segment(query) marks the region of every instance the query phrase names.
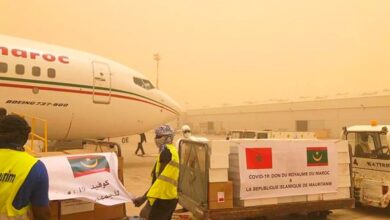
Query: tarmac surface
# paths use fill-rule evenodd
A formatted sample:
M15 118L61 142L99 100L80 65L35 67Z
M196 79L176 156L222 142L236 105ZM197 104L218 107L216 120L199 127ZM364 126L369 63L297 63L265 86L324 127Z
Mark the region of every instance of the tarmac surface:
M157 156L158 155L158 151L154 144L153 133L146 133L147 141L144 145L146 155L142 156L136 156L135 152L139 139L139 135L129 136L127 141L123 138L113 138L109 140L121 144L122 148L122 155L124 158L124 180L126 189L135 196L143 195L150 186L151 182L150 174ZM332 210L332 213L326 218L330 220L386 220L390 219L390 210L387 214L385 209L381 209L368 207L359 207L361 208L337 210ZM141 208L137 208L132 204L126 204L127 216L138 216L139 212ZM277 220L300 220L307 219L306 216L298 215L293 216L275 217L268 219ZM210 136L209 139L223 139L223 136ZM178 210L182 207L178 206Z

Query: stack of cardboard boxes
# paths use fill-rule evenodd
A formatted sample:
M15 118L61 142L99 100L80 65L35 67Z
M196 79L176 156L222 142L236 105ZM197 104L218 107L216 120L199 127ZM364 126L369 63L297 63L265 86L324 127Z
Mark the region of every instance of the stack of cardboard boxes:
M338 184L337 193L330 193L318 194L308 195L307 199L310 201L328 200L339 199L349 198L350 196L351 179L350 176L350 161L348 145L347 141L335 141L336 148L337 152L338 164Z
M208 189L208 201L209 209L214 209L233 208L233 195L232 193L233 189L232 182L228 180L228 176L229 162L228 158L229 152L229 142L225 141L209 141L209 151L208 153L209 157L208 180L209 178Z
M229 180L231 180L233 184L233 188L234 206L239 206L243 207L252 206L257 206L275 204L279 203L277 198L250 199L246 199L246 200L241 199L240 191L241 185L240 173L239 158L239 144L244 142L248 144L249 145L253 145L254 140L241 140L239 141L231 141L230 144L229 165L228 176Z
M237 206L247 207L248 206L256 206L276 204L285 203L297 202L312 201L329 200L338 199L346 199L350 198L350 187L351 185L349 165L350 162L348 150L348 145L346 141L334 141L336 148L337 152L338 170L338 187L336 193L330 193L312 194L292 196L276 197L272 198L252 199L247 199L243 200L240 195L241 181L240 177L239 154L239 144L245 143L249 146L253 146L254 140L241 140L239 141L231 141L230 151L229 158L229 171L228 169L229 178L233 183L233 189L234 205Z

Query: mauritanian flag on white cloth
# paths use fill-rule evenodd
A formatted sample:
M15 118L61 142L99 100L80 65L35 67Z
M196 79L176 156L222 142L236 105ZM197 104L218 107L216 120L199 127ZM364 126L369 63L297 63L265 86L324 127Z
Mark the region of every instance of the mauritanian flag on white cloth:
M47 169L49 177L49 200L80 199L97 203L109 206L133 201L131 200L134 197L129 193L126 190L119 180L118 175L118 163L116 153L94 153L90 154L85 154L47 157L39 158L45 165Z

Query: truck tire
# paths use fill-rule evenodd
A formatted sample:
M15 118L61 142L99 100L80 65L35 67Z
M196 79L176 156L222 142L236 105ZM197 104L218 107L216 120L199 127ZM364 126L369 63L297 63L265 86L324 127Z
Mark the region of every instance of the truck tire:
M355 201L355 208L359 208L363 206L362 205L361 202L360 202L356 200Z
M357 187L354 187L354 193L355 203L355 207L361 207L362 205L360 202L360 191L361 189Z

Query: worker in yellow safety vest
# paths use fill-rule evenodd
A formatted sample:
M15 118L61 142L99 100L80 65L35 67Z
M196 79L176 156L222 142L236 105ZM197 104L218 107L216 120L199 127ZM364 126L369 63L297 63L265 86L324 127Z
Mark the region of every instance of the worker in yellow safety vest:
M177 187L179 175L179 157L176 148L172 143L174 136L174 131L169 125L163 125L155 129L155 141L156 145L159 149L159 155L152 171L152 185L149 189L143 196L135 198L133 202L136 207L141 206L147 199L147 203L141 211L140 216L149 220L170 220L178 202L178 198Z
M35 220L46 220L50 219L50 213L48 193L48 176L47 171L43 163L25 152L23 147L27 140L31 129L26 121L22 117L15 115L8 115L0 120L0 219L28 219L30 209Z

